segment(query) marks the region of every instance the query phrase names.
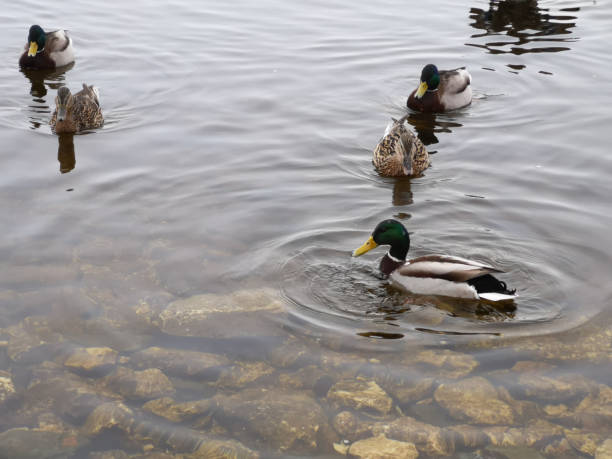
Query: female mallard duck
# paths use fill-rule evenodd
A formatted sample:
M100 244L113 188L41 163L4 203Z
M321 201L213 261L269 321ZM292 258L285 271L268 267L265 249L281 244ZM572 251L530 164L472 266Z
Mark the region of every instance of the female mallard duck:
M391 279L392 284L404 290L419 294L429 294L494 301L510 300L517 297L514 290L509 290L504 282L498 280L490 273L502 273L503 271L481 263L461 258L442 255L429 255L406 261L406 257L410 244L409 234L403 225L398 221L390 219L380 222L366 243L352 253L355 258L375 248L379 245L391 245L390 250L382 259L380 263L380 270Z
M52 69L70 64L74 61L74 53L72 45L72 40L64 30L59 30L51 32L45 32L39 25L34 25L30 27L27 44L26 42L25 49L19 60L19 65L26 68L45 69Z
M399 120L392 119L385 131L384 135L374 150L373 160L373 164L380 174L387 176L408 176L417 175L424 171L429 165L429 157L426 148L414 133L407 129L405 124L407 115Z
M97 88L83 84L82 90L73 95L67 87L61 87L58 91L56 99L56 108L51 118L50 123L57 134L64 133L73 133L88 129L101 127L104 121L100 106L99 95Z
M409 97L407 102L407 106L412 109L422 112L443 112L460 108L469 105L472 99L471 80L471 76L464 67L446 71L442 70L440 72L434 64L428 64L423 69L421 74L419 87L412 92Z

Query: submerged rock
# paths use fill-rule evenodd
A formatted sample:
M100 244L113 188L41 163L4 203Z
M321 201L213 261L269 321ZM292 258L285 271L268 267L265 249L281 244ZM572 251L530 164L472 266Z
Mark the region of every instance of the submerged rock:
M16 392L11 376L11 374L5 371L0 371L0 407L8 400L14 397Z
M351 380L346 380L340 381L332 386L329 390L327 397L330 402L342 406L373 413L386 414L390 412L393 405L393 401L385 391L374 381L361 378Z
M195 336L215 338L224 338L259 335L276 335L280 331L273 324L273 316L283 312L282 304L277 293L270 289L261 289L257 290L242 290L226 295L204 294L174 301L160 314L161 326L162 331L170 335L185 336Z
M50 325L47 317L31 316L26 318L18 324L7 328L4 331L8 336L7 354L11 360L17 362L32 356L37 351L44 351L48 346L60 343L64 340L63 336L55 331Z
M86 348L80 348L74 349L72 353L68 356L64 362L64 366L69 368L86 372L96 372L110 369L111 367L115 365L117 358L117 352L108 347L90 347Z
M221 355L187 350L169 349L157 347L150 347L132 355L130 363L138 368L157 368L166 373L182 377L204 379L217 379L221 368L230 364L230 360Z
M612 388L606 385L599 385L597 390L590 394L580 402L573 414L574 423L583 427L595 430L608 430L612 429Z
M232 440L207 440L202 442L202 443L194 453L190 454L184 455L184 459L259 459L259 454L236 441Z
M606 440L599 446L595 452L595 459L607 459L612 458L612 437L611 437Z
M314 451L319 447L319 438L330 435L331 429L327 421L327 417L316 401L304 393L292 392L271 391L259 389L247 389L230 396L219 395L212 398L217 407L213 419L222 425L226 425L232 432L246 437L283 452L288 451L295 453ZM322 445L331 446L331 441Z
M165 397L158 399L149 401L143 405L143 409L173 422L182 422L207 414L213 410L214 406L210 399L193 401L178 403L171 398Z
M235 365L222 369L216 383L218 387L229 388L243 388L261 379L274 373L275 369L264 362L237 362Z
M85 419L94 408L101 404L119 398L116 394L94 384L90 379L79 376L52 362L44 362L32 372L32 379L24 394L24 402L15 418L20 422L29 424L35 420L40 413L52 412L63 418L80 422Z
M5 458L36 459L42 459L62 457L69 457L79 448L87 444L87 439L79 435L74 431L59 432L21 427L8 430L0 434L0 457Z
M478 362L473 356L445 349L437 350L425 350L408 356L402 360L406 364L413 364L417 363L431 369L435 369L436 376L452 379L462 378L472 372L478 366Z
M404 442L393 440L386 438L384 434L366 439L357 441L351 445L348 451L349 455L359 458L370 459L392 459L396 458L411 459L417 458L419 454L414 444L408 442Z
M431 456L448 456L453 454L455 450L454 436L440 428L429 424L423 423L411 417L402 416L390 422L379 422L375 423L371 431L375 435L383 434L390 438L404 441L412 443L421 451Z
M116 428L128 434L134 422L134 412L121 402L109 402L101 405L94 409L88 417L83 428L83 433L88 436L96 436L104 431Z
M104 383L107 388L118 393L127 398L134 399L153 399L173 395L175 390L172 384L166 375L160 370L155 368L139 371L135 371L125 367L119 367L112 373L104 378Z
M604 437L602 435L592 432L588 432L578 429L565 429L564 434L570 445L575 449L590 456L594 456L599 446L603 441Z
M474 377L456 382L440 385L434 393L434 397L437 403L444 408L456 419L481 424L498 425L510 425L514 423L516 415L511 406L500 399L497 392L490 382L482 377Z
M364 422L354 413L349 411L342 411L335 416L332 423L335 430L340 434L343 439L354 441L362 437L366 434L370 434L373 424Z
M488 437L492 445L503 447L530 447L538 443L548 441L563 434L563 427L548 422L544 420L533 420L524 427L503 427L499 426L491 427L486 427L482 429L483 433Z
M595 384L582 376L578 375L561 375L549 374L542 372L528 372L520 375L518 379L519 389L527 398L533 398L541 400L554 401L563 401L578 397L583 397L595 388Z
M279 382L282 387L290 389L304 389L313 390L317 396L322 397L326 395L334 382L331 376L326 372L313 365L310 365L299 370L293 373L283 374L279 376Z

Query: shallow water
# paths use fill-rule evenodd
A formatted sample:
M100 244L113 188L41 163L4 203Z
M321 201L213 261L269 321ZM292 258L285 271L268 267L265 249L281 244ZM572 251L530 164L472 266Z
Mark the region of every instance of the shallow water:
M347 405L369 423L409 416L436 426L482 425L445 407L437 388L466 377L484 376L497 390L536 407L528 413L493 425L522 426L543 419L566 430L532 443L463 445L458 443L452 454L518 454L512 448L529 448L534 457L558 455L545 447L566 441L568 457L593 456L609 436L611 414L596 413L597 423L585 422L585 397L601 397L611 371L610 258L612 254L609 111L612 95L608 88L611 7L607 2L551 1L404 3L391 0L366 3L194 2L178 0L163 6L145 2L75 3L62 10L28 1L5 5L0 21L4 46L0 50L0 138L2 142L0 274L0 375L11 379L15 392L0 401L11 414L0 419L0 431L17 427L42 428L41 417L53 414L61 432L77 431L78 445L62 450L66 457L83 457L100 450L192 452L194 446L136 436L135 428L114 429L108 438L81 429L97 403L118 399L160 432L238 440L263 456L332 455L334 442L369 437L340 431L334 419L346 407L326 389L355 376L376 381L392 398L393 412L375 414ZM383 249L354 260L349 256L380 220L392 217L402 220L411 234L411 256L442 252L491 263L507 271L501 278L520 293L514 304L500 307L488 303L403 294L390 288L376 271ZM474 101L465 109L438 115L410 114L409 122L432 153L432 167L413 180L382 178L373 169L370 155L390 118L404 116L406 96L416 87L421 68L430 61L445 69L465 65L473 76ZM264 387L305 395L321 406L331 427L312 444L305 439L286 444L249 425L248 414L233 412L231 395L259 401L249 390ZM150 365L169 374L175 401L214 400L219 414L211 420L166 421L142 406L155 396L121 391L126 382L108 380L119 368L146 369ZM76 91L83 82L100 87L105 126L96 132L57 138L48 127L57 89L64 84ZM44 73L20 71L16 62L31 22L70 29L78 59L72 67ZM137 361L138 352L151 347L208 352L228 359L205 376ZM177 301L201 294L220 294L196 305L199 311L219 302L220 318L169 326L168 318ZM117 360L94 373L65 364L76 348L111 347ZM94 402L51 391L45 403L31 401L47 373L87 388ZM283 307L258 313L226 312L250 301L223 296L237 291L260 292L261 287ZM575 391L544 384L536 390L521 375L521 361L539 362L538 377L566 380ZM431 350L441 356L450 349L476 365L425 363L420 353ZM429 377L430 389L407 401L380 374L411 388ZM307 369L314 366L324 373L313 387ZM592 435L593 449L576 440L576 435ZM257 364L252 380L235 374ZM416 442L420 454L435 456ZM550 414L562 404L568 412Z

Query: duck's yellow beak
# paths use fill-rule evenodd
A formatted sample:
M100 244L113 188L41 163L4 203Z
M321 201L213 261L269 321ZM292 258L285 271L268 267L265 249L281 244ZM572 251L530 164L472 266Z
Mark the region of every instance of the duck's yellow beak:
M34 42L34 41L30 43L28 54L29 57L33 57L36 56L38 50L38 46L37 42Z
M361 255L377 247L379 245L374 241L372 236L370 236L368 240L360 247L353 251L352 257L356 257Z
M428 86L426 82L421 82L416 92L415 96L418 100L419 99L424 95L428 88Z

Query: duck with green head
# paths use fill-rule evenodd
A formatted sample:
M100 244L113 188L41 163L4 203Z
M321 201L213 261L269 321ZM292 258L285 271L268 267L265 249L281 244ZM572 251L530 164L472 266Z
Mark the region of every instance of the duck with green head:
M470 104L472 99L471 80L471 76L467 70L463 67L451 70L438 70L436 66L432 64L428 64L423 69L421 74L419 87L410 94L407 102L407 106L414 110L422 112L444 112L464 107Z
M66 31L61 29L50 32L46 32L38 25L32 25L29 30L28 38L23 52L19 60L19 65L23 68L46 69L51 69L64 66L74 62L74 51L72 45L72 40Z
M389 278L392 284L403 290L418 294L426 294L475 299L483 299L491 301L500 301L511 300L517 297L516 290L509 290L504 282L498 280L492 275L503 271L478 262L462 258L444 255L429 255L407 260L406 259L410 244L410 238L407 230L399 221L388 219L379 223L367 241L352 253L355 258L381 245L386 245L390 246L388 253L384 255L380 263L380 271Z

